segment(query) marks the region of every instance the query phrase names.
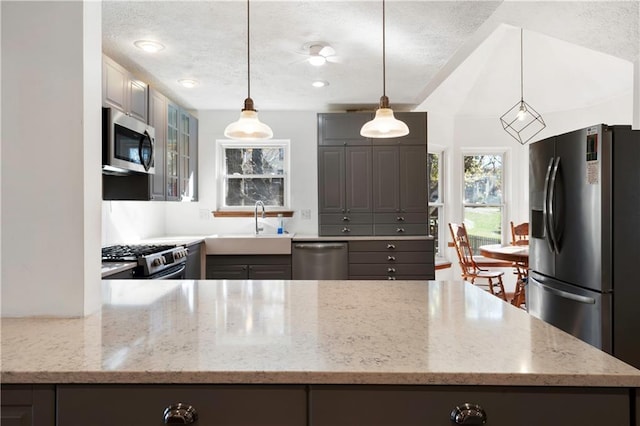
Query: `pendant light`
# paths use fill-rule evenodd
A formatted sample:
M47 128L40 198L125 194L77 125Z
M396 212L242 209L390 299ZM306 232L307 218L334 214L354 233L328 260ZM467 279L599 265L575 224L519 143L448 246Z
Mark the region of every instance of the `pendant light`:
M383 59L383 95L380 99L379 107L376 112L374 119L364 124L360 131L361 136L369 138L392 138L404 136L409 134L408 126L403 122L395 118L392 110L389 106L389 100L386 94L386 67L385 44L385 1L383 0L382 5L383 29L382 33Z
M254 108L254 103L250 96L250 32L249 34L250 25L249 0L247 0L247 86L248 92L247 97L244 102L244 106L241 112L239 120L228 125L225 129L224 134L227 138L239 140L259 140L270 139L274 136L270 127L262 122L258 119L257 112Z
M520 67L521 97L520 101L518 102L504 114L500 118L504 130L506 131L521 144L525 144L546 127L546 125L540 114L532 107L524 101L523 92L523 30L521 27L520 32Z

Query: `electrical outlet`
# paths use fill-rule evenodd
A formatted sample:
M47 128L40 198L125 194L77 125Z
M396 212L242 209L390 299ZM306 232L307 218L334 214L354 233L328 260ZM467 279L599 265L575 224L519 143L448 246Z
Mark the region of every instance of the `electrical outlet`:
M302 210L301 211L301 216L302 220L311 220L311 210L309 209L304 209Z
M200 209L199 212L199 216L201 220L210 220L212 217L212 213L207 209Z

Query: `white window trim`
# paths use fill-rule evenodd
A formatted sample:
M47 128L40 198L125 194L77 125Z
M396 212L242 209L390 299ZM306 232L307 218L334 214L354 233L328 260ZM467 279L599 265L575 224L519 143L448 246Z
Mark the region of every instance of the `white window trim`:
M477 147L461 148L461 154L459 158L460 166L460 185L459 192L460 196L461 216L464 221L464 210L466 206L471 207L500 207L502 210L501 231L501 238L503 246L510 241L509 224L508 218L509 214L508 208L509 204L512 178L511 171L511 148L495 146L497 147ZM464 157L474 155L489 155L492 154L501 154L503 157L503 192L502 203L498 204L466 204L464 201Z
M284 201L285 205L277 208L286 210L290 210L291 198L290 190L291 184L291 165L290 160L291 154L290 143L290 139L274 139L263 141L259 140L249 141L241 141L225 139L218 139L216 142L216 154L217 158L216 165L217 205L219 211L234 211L253 210L255 206L225 206L225 195L226 191L225 184L225 148L250 148L257 147L261 148L272 147L284 147L285 151L284 160L284 174L280 176L284 177Z
M438 184L439 202L434 203L428 200L429 207L438 207L440 213L438 218L439 222L438 236L438 252L437 259L446 259L446 255L448 236L448 232L446 224L446 216L445 212L446 208L447 193L445 188L446 184L446 150L444 147L436 145L430 145L428 148L428 154L437 154L439 157L439 175Z

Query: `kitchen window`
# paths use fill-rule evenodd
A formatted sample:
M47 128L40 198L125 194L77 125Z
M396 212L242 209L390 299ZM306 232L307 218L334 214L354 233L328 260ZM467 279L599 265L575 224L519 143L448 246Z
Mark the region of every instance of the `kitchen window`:
M463 219L469 235L469 239L473 249L477 254L479 246L489 244L502 244L502 235L504 211L504 153L489 152L487 153L465 153L463 157Z
M280 140L241 142L226 140L217 140L219 163L219 179L218 203L221 209L240 210L253 208L257 201L262 201L266 207L288 208L289 202L289 151L290 144L288 140Z
M446 237L442 235L443 229L441 225L443 223L444 213L443 168L444 152L440 149L439 151L429 152L427 157L428 189L428 208L429 234L434 237L435 251L435 256L442 256L445 251L442 245L445 240L446 242Z

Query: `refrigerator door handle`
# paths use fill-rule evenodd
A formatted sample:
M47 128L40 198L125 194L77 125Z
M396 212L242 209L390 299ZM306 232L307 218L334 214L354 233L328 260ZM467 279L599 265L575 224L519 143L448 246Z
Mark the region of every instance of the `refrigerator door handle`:
M541 283L540 281L534 280L538 286L540 286L543 290L560 297L584 304L595 304L596 300L593 298L579 295L554 288L548 286Z
M545 239L551 252L551 253L555 253L554 242L551 237L551 230L549 224L549 192L551 176L555 159L555 157L552 157L549 162L546 174L545 180L543 198L544 196L543 211L543 223Z
M548 224L550 232L551 239L553 244L555 253L559 253L559 239L557 234L556 236L555 225L555 218L553 206L553 202L555 199L555 195L557 176L558 171L560 163L560 157L556 157L554 166L551 175L551 179L549 187L548 210Z

